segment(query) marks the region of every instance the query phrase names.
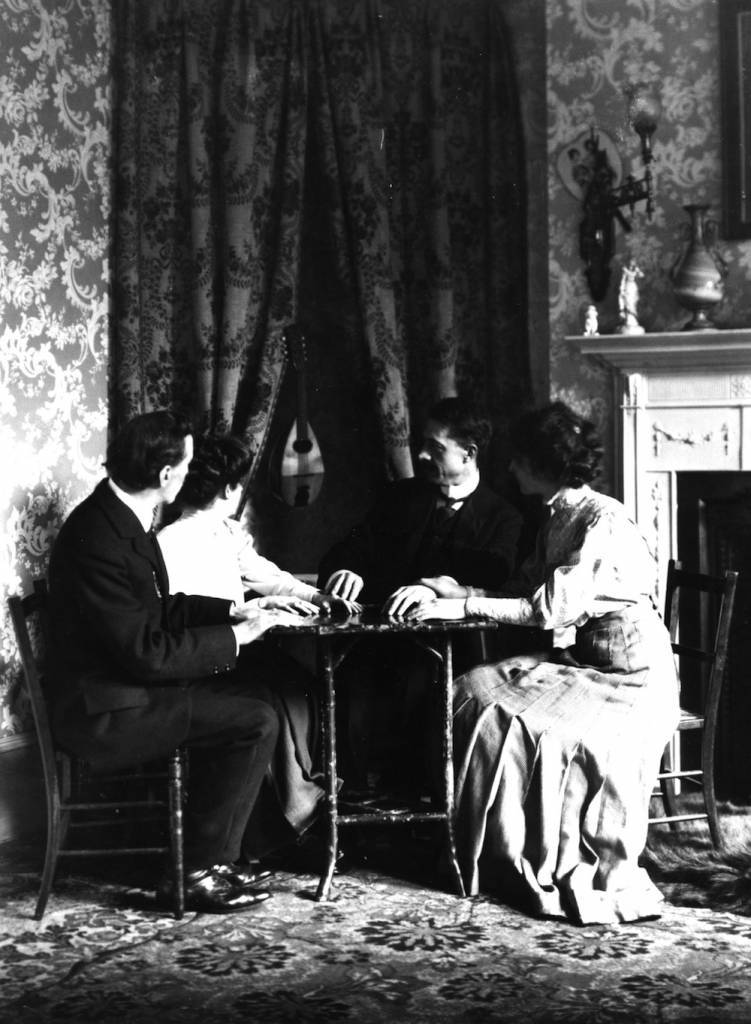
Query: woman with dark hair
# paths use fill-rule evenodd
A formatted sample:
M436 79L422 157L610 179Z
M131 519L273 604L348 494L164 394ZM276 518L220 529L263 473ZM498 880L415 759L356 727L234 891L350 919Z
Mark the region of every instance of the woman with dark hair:
M603 449L593 425L559 401L521 417L512 430L513 457L511 467L523 493L540 496L550 513L538 536L536 551L523 565L519 579L495 593L462 587L446 577L434 607L417 613L420 618L486 617L547 632L546 652L522 655L475 668L455 681L454 710L457 829L460 862L470 894L482 888L522 900L529 909L544 915L567 916L579 923L606 923L658 916L661 896L637 862L646 841L649 801L661 754L678 720L678 686L669 637L654 604L656 565L643 537L621 503L590 488L599 470Z
M233 435L209 433L195 439L194 455L176 502L182 509L180 518L160 531L157 538L166 564L171 593L198 594L230 600L248 610L255 602L259 608L289 611L304 615L316 614L335 600L257 553L252 537L232 515L238 507L242 483L250 468L252 456L246 445ZM242 852L251 861L296 839L313 822L324 793L321 772L314 767L312 754L318 735L312 680L300 664L289 658L289 671L278 675L278 684L258 694L276 708L279 720L279 738L271 766L270 785L263 788L253 814ZM269 661L263 643L256 643L243 652L241 666L250 678L271 678L266 670ZM278 663L282 653L274 650L272 664Z
M234 435L210 433L196 438L194 455L176 502L181 509L180 518L160 531L158 538L167 567L171 592L197 593L234 600L238 604L244 603L246 591L258 596L258 605L263 608L278 608L313 614L330 599L317 588L301 581L258 553L252 536L232 516L237 509L243 482L250 469L252 454L244 443Z

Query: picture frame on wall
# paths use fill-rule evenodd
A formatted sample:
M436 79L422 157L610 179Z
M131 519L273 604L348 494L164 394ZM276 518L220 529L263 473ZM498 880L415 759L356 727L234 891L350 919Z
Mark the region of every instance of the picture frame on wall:
M751 0L720 0L718 9L719 21L722 154L722 236L728 239L751 239Z

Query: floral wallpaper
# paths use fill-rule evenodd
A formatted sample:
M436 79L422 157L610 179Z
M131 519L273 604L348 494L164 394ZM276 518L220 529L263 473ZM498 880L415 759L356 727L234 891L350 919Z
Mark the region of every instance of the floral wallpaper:
M709 217L721 221L721 165L718 0L548 0L547 4L550 365L552 394L593 415L607 432L613 423L610 376L565 341L565 335L582 334L585 308L589 300L577 243L582 204L566 187L558 171L560 154L592 126L612 139L623 164L623 173L643 174L638 137L628 122L625 89L642 82L661 99L662 111L653 141L656 208L650 223L641 202L635 209L630 235L616 227L616 252L609 292L599 306L600 333L610 332L617 321L617 292L621 266L632 254L642 272L638 318L647 331L679 330L690 317L673 296L670 271L685 250L686 203L709 203ZM718 251L728 264L724 298L711 315L717 326L735 327L751 325L751 242L730 242L719 239Z
M0 429L0 516L2 520L0 555L0 738L23 730L28 714L21 700L10 701L19 674L12 629L7 612L7 594L28 592L32 578L46 574L51 541L63 518L101 476L107 424L108 259L110 204L110 0L0 0Z

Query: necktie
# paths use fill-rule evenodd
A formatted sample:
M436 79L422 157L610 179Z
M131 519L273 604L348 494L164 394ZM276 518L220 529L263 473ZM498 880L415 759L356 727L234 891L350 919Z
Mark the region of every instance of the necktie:
M435 521L440 526L446 524L456 513L462 505L462 500L451 499L442 492L439 491L436 501L435 514Z
M167 572L159 544L157 538L156 532L153 527L146 533L151 543L156 567L153 571L153 576L156 591L161 601L165 596L160 582L167 579Z

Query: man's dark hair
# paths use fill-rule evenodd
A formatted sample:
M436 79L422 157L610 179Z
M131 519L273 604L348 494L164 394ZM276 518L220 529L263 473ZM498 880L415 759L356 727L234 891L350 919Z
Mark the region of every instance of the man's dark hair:
M593 423L578 414L562 402L557 401L538 409L530 411L523 415L512 425L510 438L514 451L527 460L533 470L566 486L577 487L594 481L599 474L603 455L603 447L598 431Z
M194 455L185 480L177 498L177 503L183 507L202 509L208 507L227 484L233 488L242 481L249 471L253 457L251 452L245 443L235 436L228 434L208 433L195 439Z
M479 454L488 446L492 431L490 421L481 414L470 402L458 397L447 397L434 404L427 415L429 419L447 428L451 438L460 444L467 446L473 443L477 448Z
M159 475L164 466L175 466L185 457L185 438L193 432L187 420L164 409L139 415L130 420L117 434L108 445L105 466L112 480L125 491L134 493L159 486Z

